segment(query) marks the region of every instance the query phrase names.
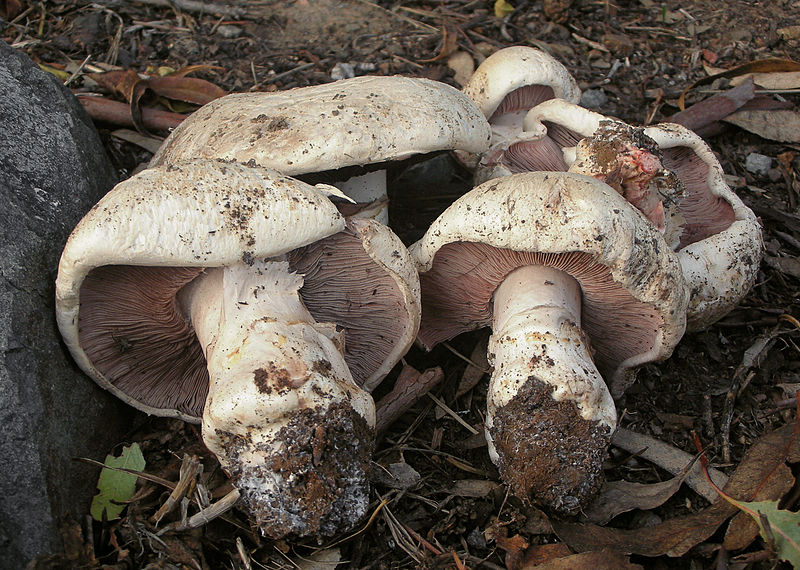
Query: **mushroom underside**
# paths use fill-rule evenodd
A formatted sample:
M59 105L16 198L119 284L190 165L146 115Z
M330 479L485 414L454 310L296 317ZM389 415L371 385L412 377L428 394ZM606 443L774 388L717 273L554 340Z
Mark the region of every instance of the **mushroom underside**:
M555 94L553 88L547 85L535 85L527 85L517 88L506 95L488 121L495 122L503 115L520 111L527 111L542 102L554 98Z
M735 213L731 205L723 198L712 193L708 185L709 167L690 147L677 146L669 148L662 148L662 162L665 168L675 173L685 186L685 195L678 208L685 221L678 250L726 230L736 219Z
M108 265L92 269L81 286L80 297L79 333L82 347L89 359L106 380L127 396L126 400L133 405L141 404L152 410L176 411L200 419L208 391L209 376L201 347L177 300L178 292L203 272L203 268ZM394 279L369 257L357 233L349 229L288 253L291 269L305 276L300 297L317 322L335 322L345 334L344 357L358 385L382 364L408 320L401 293Z
M590 255L579 252L555 253L520 252L472 242L457 242L444 245L436 254L431 270L420 275L423 311L419 337L420 341L429 348L461 333L492 325L492 294L509 273L517 268L528 265L544 265L558 269L570 275L580 283L582 294L582 327L590 339L596 366L604 378L610 378L620 363L633 356L653 351L664 319L651 307L635 298L624 288L613 280L609 268L596 262Z

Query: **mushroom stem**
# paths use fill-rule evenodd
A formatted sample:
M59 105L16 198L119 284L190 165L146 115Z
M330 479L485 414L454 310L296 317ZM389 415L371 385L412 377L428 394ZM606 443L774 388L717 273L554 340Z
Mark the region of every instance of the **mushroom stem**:
M205 352L210 381L202 422L203 440L228 472L265 535L279 538L288 534L329 536L354 525L365 512L370 498L366 471L372 449L375 419L373 398L355 384L341 352L334 325L316 323L299 298L302 276L290 272L287 261L266 261L211 269L185 287L179 299Z
M602 465L607 447L616 425L616 410L606 384L594 365L587 340L580 327L581 291L579 283L565 272L547 266L533 265L519 268L508 275L494 293L493 333L489 342L489 354L494 366L488 393L487 439L491 456L514 495L551 506L555 511L573 513L602 484Z
M354 200L360 205L374 205L356 214L355 217L366 217L374 219L384 225L388 225L388 209L387 176L386 170L380 169L339 182L334 183L345 195Z

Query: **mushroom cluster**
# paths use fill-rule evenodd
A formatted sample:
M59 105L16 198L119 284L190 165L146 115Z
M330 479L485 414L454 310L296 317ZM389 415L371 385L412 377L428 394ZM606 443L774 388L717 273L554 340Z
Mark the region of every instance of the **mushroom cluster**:
M742 299L754 281L761 254L761 233L755 216L724 183L720 165L700 137L677 125L636 128L579 107L580 90L564 66L539 50L514 46L487 57L462 92L435 81L397 77L361 77L283 92L233 94L207 104L174 130L143 171L114 188L75 228L62 255L56 286L59 329L76 361L97 383L144 412L201 423L203 441L217 457L264 535L330 536L353 527L365 513L369 500L368 470L375 437L375 405L370 394L417 339L426 349L468 330L490 326L489 359L492 365L485 426L490 455L513 494L561 513L576 513L602 484L602 465L617 419L614 401L631 384L638 366L668 358L686 330L706 327ZM445 151L458 153L464 163L476 166L476 187L454 202L408 250L387 226L386 170L390 162Z
M621 396L633 380L636 366L668 357L685 330L697 330L713 323L742 299L754 283L761 256L762 240L758 220L724 182L720 165L700 137L678 125L636 128L577 106L579 92L564 69L533 48L509 48L486 59L465 89L493 124L493 146L476 161L476 188L449 208L411 250L421 272L423 314L419 339L428 347L468 329L492 325L488 356L494 364L488 398L486 433L492 458L514 494L563 512L577 511L599 485L602 459L616 419L612 399ZM523 91L522 71L511 81L501 70L522 70L530 60L538 62L542 75ZM633 312L651 324L635 325L615 292L621 289L641 303ZM591 307L602 294L610 295L612 322L596 328L601 319ZM632 259L631 266L649 269L630 282L608 268ZM614 355L609 343L624 343L630 332L641 351ZM646 304L637 287L644 286L662 302L658 309ZM598 286L587 275L606 278ZM655 282L668 283L657 295ZM647 239L630 237L647 230ZM624 253L610 253L614 247L627 248Z

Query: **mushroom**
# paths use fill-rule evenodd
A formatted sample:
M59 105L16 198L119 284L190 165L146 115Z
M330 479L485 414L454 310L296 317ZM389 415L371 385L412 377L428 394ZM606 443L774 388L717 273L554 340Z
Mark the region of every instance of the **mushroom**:
M455 88L432 80L401 77L362 76L322 85L269 93L237 93L218 99L201 108L174 130L151 160L151 167L196 157L218 158L273 168L291 176L299 176L307 181L333 183L367 210L363 214L387 223L386 163L424 154L456 149L479 154L488 148L490 131L485 119L472 102Z
M725 182L722 167L704 140L694 132L678 124L664 123L644 128L644 133L656 142L661 152L663 165L677 176L684 188L684 196L676 206L684 221L679 243L676 248L690 295L687 317L687 331L695 331L708 327L730 311L741 301L754 285L762 257L763 245L762 231L756 216Z
M684 332L687 295L678 260L656 229L613 189L594 178L576 174L535 172L511 175L484 183L455 201L410 249L420 271L423 312L418 338L426 349L463 332L491 325L488 355L494 367L487 397L486 432L490 455L513 494L567 514L577 511L602 483L602 459L616 424L616 412L606 382L621 389L632 381L636 367L668 357Z
M464 92L473 100L489 121L492 131L492 146L480 159L481 170L485 169L487 165L501 165L504 161L504 155L510 146L530 140L527 134L522 132L524 115L531 109L546 100L561 99L574 103L580 101L580 91L574 79L565 67L549 54L534 48L525 46L514 46L498 50L481 63L465 87ZM478 157L470 157L460 152L459 157L467 164L478 166ZM510 170L491 176L483 174L476 181L481 182L491 177L518 172L524 170ZM536 146L536 141L529 141L530 146Z
M662 230L669 245L677 251L690 293L687 320L687 331L696 331L711 325L738 304L754 284L762 255L763 243L760 225L755 215L725 183L722 168L711 150L701 137L681 125L666 123L643 128L632 128L575 105L555 100L540 104L526 116L524 124L531 137L550 137L561 149L570 171L594 175L608 181L607 171L599 163L608 162L607 155L624 158L624 146L628 151L639 177L635 187L646 181L651 192L644 196L637 191L623 193ZM626 129L632 129L637 135L625 137ZM667 213L659 215L658 207L663 207ZM610 142L617 150L609 149Z
M143 412L202 424L202 438L240 491L242 501L265 535L278 538L289 534L327 536L354 526L369 504L368 469L374 438L375 413L370 391L412 344L419 324L419 290L417 274L406 249L391 230L372 220L346 220L324 193L313 187L270 170L219 161L197 160L147 169L114 187L75 227L62 253L56 285L57 321L66 344L79 366L100 385Z

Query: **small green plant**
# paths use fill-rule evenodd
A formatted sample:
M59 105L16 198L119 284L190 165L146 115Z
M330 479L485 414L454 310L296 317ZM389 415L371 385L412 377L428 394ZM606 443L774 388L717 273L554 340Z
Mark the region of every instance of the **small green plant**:
M124 447L120 456L107 455L104 465L99 477L97 486L98 492L93 498L90 510L91 516L97 521L118 519L125 507L125 503L134 495L137 476L133 472L141 472L145 466L145 461L139 446L135 443L128 447Z

